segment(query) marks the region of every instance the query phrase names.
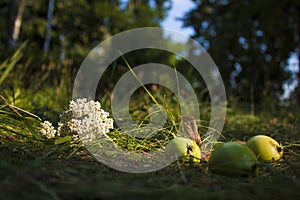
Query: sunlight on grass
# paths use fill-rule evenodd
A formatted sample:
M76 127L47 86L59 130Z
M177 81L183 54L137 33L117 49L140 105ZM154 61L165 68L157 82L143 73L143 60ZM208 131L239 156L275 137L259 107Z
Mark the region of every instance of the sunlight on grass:
M89 153L80 140L74 140L71 134L47 139L39 132L42 120L50 120L56 128L59 116L66 108L68 100L63 95L56 100L57 90L47 86L41 90L31 89L26 90L19 86L14 88L14 97L9 89L1 85L4 89L0 93L0 173L1 180L0 187L0 196L6 199L31 199L35 198L50 199L93 199L97 198L110 199L122 198L150 197L162 199L178 198L189 199L196 198L218 199L222 198L237 199L245 198L250 199L257 198L261 199L278 198L287 199L293 197L300 187L299 175L300 163L300 134L300 110L298 106L283 107L274 114L264 110L251 115L246 107L231 107L228 111L224 129L218 142L224 142L237 140L244 142L254 135L263 134L273 137L284 146L284 155L282 160L271 163L263 162L259 164L260 174L256 177L250 177L232 178L213 174L209 172L207 162L203 160L199 163L188 162L181 158L167 167L155 172L140 174L130 174L113 170L100 163ZM130 99L130 116L137 125L137 129L148 126L153 116L162 110L166 117L166 122L163 127L152 127L158 133L152 137L139 138L129 135L127 131L133 132L141 130L121 130L117 126L106 135L121 149L128 152L147 153L164 148L177 134L182 117L179 103L174 94L162 87L158 86L155 91L142 86ZM202 140L209 139L203 137L207 131L210 131L209 125L211 110L209 102L200 102L201 112L201 120L197 121L197 127ZM107 93L100 101L103 108L108 109L110 105L110 97ZM153 104L160 105L161 110L153 110ZM17 188L23 188L17 192L14 192ZM59 100L64 98L63 103Z

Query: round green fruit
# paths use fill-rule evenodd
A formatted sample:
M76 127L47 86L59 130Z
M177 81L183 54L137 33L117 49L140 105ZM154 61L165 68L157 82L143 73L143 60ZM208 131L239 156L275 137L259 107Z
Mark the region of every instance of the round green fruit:
M251 149L247 146L243 144L236 142L226 142L218 145L212 153L209 160L209 170L213 173L229 176L243 176L256 175L257 173L256 162L257 164L257 159L255 155Z
M246 144L247 144L248 147L255 153L259 160L266 161L275 161L281 159L283 155L283 147L277 141L270 137L265 135L258 135L249 139Z
M165 151L165 155L168 157L174 157L178 158L182 156L189 159L191 156L194 163L195 162L200 162L201 154L201 152L199 146L193 140L186 138L181 137L177 137L173 139L172 139L170 143L166 145Z

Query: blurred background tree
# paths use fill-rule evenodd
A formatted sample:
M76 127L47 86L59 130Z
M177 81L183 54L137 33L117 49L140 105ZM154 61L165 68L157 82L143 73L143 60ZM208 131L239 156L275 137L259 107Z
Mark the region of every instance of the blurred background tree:
M0 34L0 59L3 64L0 68L1 78L0 90L2 95L6 97L9 101L21 107L25 107L43 118L53 118L57 114L45 113L54 108L57 109L56 113L60 113L59 110L63 110L72 96L72 85L77 71L84 59L91 50L102 41L113 35L132 28L152 26L160 27L160 23L166 16L166 14L171 7L171 0L131 0L127 1L115 0L41 0L37 1L33 0L0 0L0 29L2 30ZM125 67L124 61L120 60L120 64L117 60L109 70L109 75L105 77L103 88L111 88L111 82L118 78L119 74L123 72ZM129 58L131 64L135 65L153 57L157 60L165 60L166 64L169 57L166 53L158 52L150 53L141 52L134 57L137 59ZM17 49L19 49L17 56L12 56ZM48 26L49 39L47 42L47 27ZM52 13L52 18L49 18L48 13ZM45 43L50 46L45 48ZM51 30L49 30L49 24L51 24ZM26 41L26 46L22 44ZM58 121L54 119L50 121Z
M194 28L194 33L193 38L202 44L208 51L221 71L222 76L229 94L240 97L241 101L246 102L260 102L264 101L268 104L271 101L278 101L283 93L283 83L287 81L291 78L291 71L287 71L287 61L293 52L299 53L299 40L300 6L300 2L296 0L285 0L281 1L263 0L244 0L240 1L226 0L193 0L196 6L183 19L185 26Z
M31 0L2 0L0 4L0 11L1 15L0 26L1 30L7 30L0 33L0 59L2 60L8 57L24 41L29 41L23 52L22 62L27 64L22 66L23 72L23 83L27 86L44 74L48 75L47 83L59 82L66 73L71 74L75 76L78 68L91 49L110 36L132 28L152 26L160 27L160 23L165 17L167 12L171 7L171 0L132 0L128 1L114 0L63 0L57 1L41 0L37 1ZM52 23L49 40L49 50L45 51L44 46L46 38L46 32L47 24ZM54 3L53 15L53 19L47 19L47 14L49 10L51 3ZM152 55L136 56L137 59L132 61L135 65L137 60L155 55L150 53ZM155 53L159 58L168 60L168 56L164 56L159 53Z
M10 81L5 82L11 90L15 88L16 79L21 80L21 84L26 87L44 88L45 85L57 88L57 91L70 90L61 92L70 96L73 80L81 63L88 53L100 42L113 35L132 28L152 26L160 27L172 5L172 0L55 0L1 0L0 5L0 27L2 31L0 35L0 59L3 60L10 56L23 42L27 41L26 47L22 49L22 56L10 76ZM194 31L193 38L202 44L208 51L220 70L227 90L228 95L248 104L273 105L271 102L279 103L283 93L283 84L294 81L297 73L287 69L287 61L293 53L299 55L299 47L300 3L296 0L286 0L275 2L271 0L243 0L239 1L227 0L192 0L195 5L182 19L185 27L192 27ZM203 83L195 74L193 70L187 68L188 63L181 61L174 62L174 55L163 51L143 50L139 52L130 52L126 57L131 65L135 66L149 62L158 62L164 64L176 66L180 72L192 80L195 88L203 88ZM107 72L106 79L101 87L111 89L121 75L127 70L122 59L118 59ZM50 22L52 26L49 37L49 51L44 48L47 26ZM51 1L54 5L53 18L46 18L50 10ZM300 102L300 86L292 97ZM0 89L3 90L3 83Z

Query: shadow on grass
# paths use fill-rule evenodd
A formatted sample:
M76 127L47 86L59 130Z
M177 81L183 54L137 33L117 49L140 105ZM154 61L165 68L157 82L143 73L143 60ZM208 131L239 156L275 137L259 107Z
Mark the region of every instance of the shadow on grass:
M194 164L181 163L180 167L175 163L161 170L154 172L142 174L132 174L116 171L103 165L92 158L86 151L82 150L68 159L62 158L58 158L66 152L56 149L56 151L29 150L30 145L13 148L2 146L0 153L0 175L1 179L0 188L0 195L2 199L255 199L291 199L299 196L300 185L299 176L300 168L299 153L296 157L296 149L290 149L290 153L287 152L286 158L273 170L264 170L262 174L255 178L231 178L212 174L208 172L206 163Z

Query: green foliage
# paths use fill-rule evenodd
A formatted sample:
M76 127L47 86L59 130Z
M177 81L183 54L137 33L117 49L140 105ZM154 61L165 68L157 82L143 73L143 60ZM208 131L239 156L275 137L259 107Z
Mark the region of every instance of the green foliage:
M23 43L19 48L14 54L11 58L6 59L3 63L2 62L0 66L0 70L2 73L0 79L0 88L5 79L7 79L13 69L18 61L20 60L22 56L22 52L26 45L26 43Z
M0 95L0 137L3 138L8 137L6 138L10 138L13 140L20 138L27 140L27 139L31 140L35 139L37 140L41 139L40 135L38 134L37 127L39 127L39 123L41 122L41 119L37 116L29 112L17 107L10 104L7 101L4 97Z
M72 59L76 67L80 64L89 51L101 41L110 36L132 28L150 26L159 26L159 22L165 17L165 12L170 8L165 6L169 0L155 1L153 5L148 1L129 1L121 6L121 1L117 0L111 0L99 1L95 0L89 1L85 0L75 1L55 1L55 6L53 16L53 24L51 34L51 50L49 55L51 59L57 60L64 59ZM37 1L27 0L23 18L20 36L21 42L25 39L29 41L31 47L27 49L28 55L36 55L38 61L41 54L34 53L36 52L42 53L44 44L47 19L47 11L48 0ZM9 11L8 1L1 4L3 9L1 11L7 15ZM1 37L0 50L4 50L7 37ZM6 30L7 21L1 18L2 29Z
M61 144L72 141L72 136L66 136L59 138L55 140L54 144L56 145Z
M284 108L275 116L262 112L254 117L242 110L230 111L227 116L226 127L223 134L228 141L238 139L245 141L253 135L260 133L271 135L283 144L285 149L283 161L277 163L261 165L259 177L254 178L231 178L212 174L206 171L207 163L196 163L192 165L180 161L158 171L144 174L131 174L115 171L96 161L84 148L70 147L68 142L55 145L48 141L38 142L34 139L24 141L24 137L10 132L5 136L1 135L0 161L0 176L2 180L0 192L1 196L10 199L30 199L34 198L67 199L85 198L120 199L130 199L151 197L161 199L176 198L181 195L186 199L202 198L213 199L251 199L256 198L261 199L270 198L274 199L283 198L297 198L300 182L298 176L300 167L299 160L299 146L300 142L299 133L300 112L291 113L297 108ZM139 152L147 152L159 147L164 146L170 141L166 136L172 138L172 134L167 132L167 127L155 138L147 140L135 139L116 129L108 134L116 140L121 147L128 150ZM7 110L12 116L17 114L7 107L2 106L0 111ZM147 122L147 117L136 117L137 113L133 113L133 117ZM142 110L141 105L132 102L132 106L136 106L136 110ZM31 139L33 138L25 126L21 133L27 132ZM16 128L23 123L18 120ZM175 106L168 103L169 108ZM0 132L5 131L1 127Z
M64 110L70 99L71 90L70 83L70 75L67 69L68 66L61 65L63 71L56 80L54 78L51 83L54 87L49 87L49 82L45 84L45 80L49 80L54 74L53 70L49 69L44 70L40 73L32 74L28 77L27 73L31 71L31 60L29 59L24 63L24 51L28 46L26 42L15 51L15 53L0 64L0 69L2 72L0 78L0 95L10 106L14 106L27 111L39 116L43 119L47 119L51 121L57 121L59 113L60 113ZM29 85L25 84L27 79L30 83ZM57 64L50 63L50 66ZM29 122L28 127L31 126Z
M19 40L18 44L25 40L29 42L23 50L23 56L19 62L16 79L20 79L25 87L33 87L41 89L49 86L59 88L60 94L56 97L62 97L62 94L70 96L72 85L78 69L83 60L92 49L102 41L113 35L132 28L143 27L159 26L161 20L165 18L165 14L170 8L170 0L140 1L133 0L124 2L119 0L110 0L100 1L96 0L64 1L55 1L52 25L52 29L50 35L50 50L46 55L43 50L47 20L48 4L48 0L34 1L30 0L26 0ZM157 62L168 62L171 56L168 54L159 52L147 51L147 53L141 52L136 54L131 59L133 65L152 58L157 58ZM103 81L106 85L100 87L110 89L114 80L122 74L124 63L117 59L109 69L107 73L111 75L106 76ZM0 27L5 31L8 24L8 17L11 11L9 5L9 1L5 1L1 3L0 12L6 18L1 18L0 23ZM0 46L0 59L4 59L9 56L14 49L7 51L7 32L4 31L0 37L1 41ZM33 84L37 79L41 79L37 85ZM64 106L68 99L61 101ZM9 86L17 88L15 83Z
M260 166L260 174L256 179L246 178L229 178L212 174L207 171L207 162L190 164L180 161L158 171L145 174L127 174L110 169L95 160L80 143L71 142L70 136L46 140L37 135L40 121L35 115L9 103L7 99L2 98L0 110L0 140L1 144L0 153L1 158L0 167L0 178L2 178L0 196L11 199L18 198L43 198L59 199L70 198L112 198L117 199L150 197L164 199L176 198L180 195L188 199L192 199L196 197L203 198L222 199L225 195L229 197L239 199L243 197L247 199L258 198L294 198L300 186L300 181L296 176L299 172L299 146L300 142L299 133L300 116L297 111L298 107L281 107L276 114L262 110L254 115L249 115L249 110L230 102L231 108L228 113L223 136L219 139L228 141L237 139L245 141L252 136L258 134L266 134L275 138L284 145L285 150L283 162ZM149 109L153 104L153 98L167 110L168 120L164 127L155 137L144 139L139 139L128 135L121 130L115 129L108 134L121 148L128 151L143 152L150 152L167 145L177 132L177 126L180 120L180 107L169 91L159 87L157 90L150 90L152 97L143 89L132 97L130 104L132 118L142 127L149 123ZM15 102L19 105L30 107L28 99L35 99L40 104L49 104L47 110L56 109L55 100L50 98L42 91L36 92L22 90ZM206 132L210 114L210 105L203 104L201 109L202 115L208 117L201 120L199 128L202 135ZM47 93L56 95L55 88L46 88ZM101 104L109 108L108 99L103 98ZM39 106L31 108L35 113Z

